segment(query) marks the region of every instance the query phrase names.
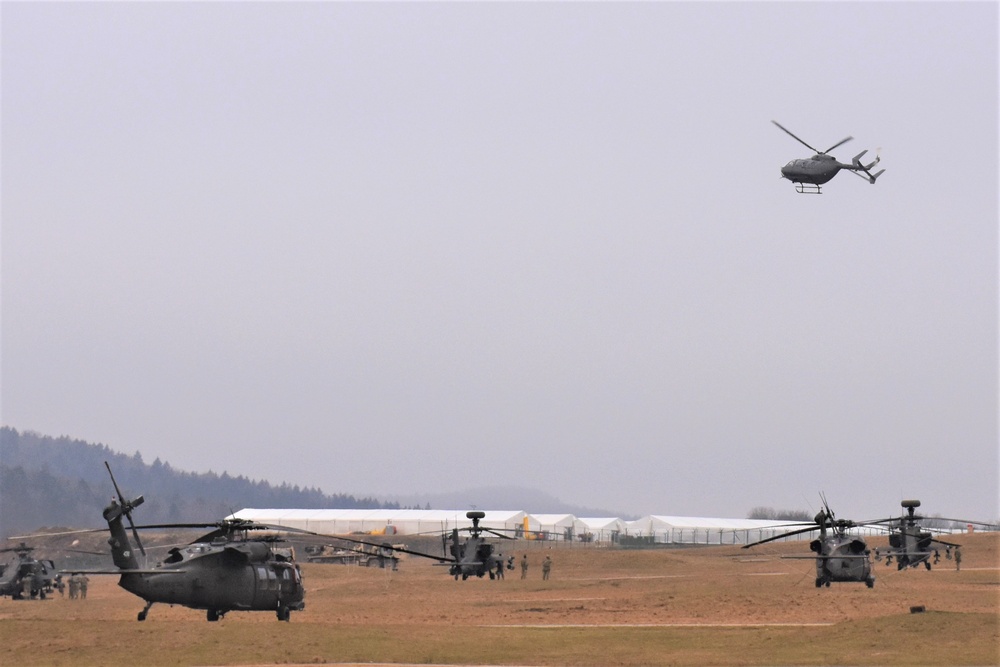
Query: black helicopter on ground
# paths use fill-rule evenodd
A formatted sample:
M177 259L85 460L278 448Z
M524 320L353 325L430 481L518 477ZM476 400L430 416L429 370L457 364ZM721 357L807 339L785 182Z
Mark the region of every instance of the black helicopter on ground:
M510 556L505 559L501 553L495 551L495 545L482 536L485 532L503 539L515 539L497 531L480 526L479 521L486 517L483 511L468 511L465 516L472 521L472 527L456 528L442 535L442 543L445 555L439 556L386 544L382 544L341 536L329 536L340 540L418 556L438 561L437 565L446 566L450 574L456 579L466 580L471 576L482 578L488 574L490 579L501 576L504 568L514 570L514 557ZM469 537L463 542L460 536L460 532L470 532Z
M914 513L921 504L919 500L902 500L901 505L905 512L901 517L879 521L889 530L889 547L886 554L886 565L891 565L894 559L898 570L910 567L917 567L922 563L927 571L932 569L932 556L935 563L939 558L939 552L934 545L942 545L948 550L959 548L959 544L935 538L932 532L920 524L927 519ZM950 519L939 517L933 517L937 521L954 522L969 525L974 525L992 528L991 524L961 519ZM876 558L880 559L881 553L877 552Z
M29 599L39 599L44 600L48 594L52 592L57 576L56 568L52 560L33 559L30 555L35 548L23 542L14 547L0 549L0 553L16 553L16 562L0 565L0 596L9 596L14 600Z
M850 164L841 163L828 153L834 149L853 139L853 137L847 137L824 151L820 151L812 147L776 121L771 120L775 125L815 153L812 157L792 160L781 168L781 176L793 182L797 193L822 194L821 186L828 182L842 170L850 171L874 184L876 180L885 170L873 174L869 171L880 161L879 157L865 166L860 160L866 153L866 149L854 157ZM866 176L860 176L862 171Z
M132 511L144 502L142 495L128 502L121 493L109 465L105 462L117 495L103 512L110 534L109 542L116 570L89 570L73 571L89 574L120 574L119 586L145 600L146 605L138 614L138 621L144 621L154 602L206 610L208 621L217 621L230 611L273 611L279 620L289 621L291 612L304 609L304 591L302 575L290 549L277 547L278 538L273 535L255 538L249 536L251 532L264 529L291 530L239 520L230 520L212 524L172 524L137 526L132 522ZM166 558L150 567L142 566L134 549L147 556L136 528L208 528L215 529L184 546L170 549ZM123 524L123 518L127 520L134 540L133 544Z
M836 519L824 498L824 506L811 523L807 522L788 524L799 528L743 546L744 549L791 536L818 530L819 536L811 541L809 547L816 556L786 556L782 558L805 559L814 559L816 568L815 587L829 586L833 582L864 582L868 588L872 588L875 582L869 548L865 540L859 536L848 534L849 530L872 522L856 523L850 520Z

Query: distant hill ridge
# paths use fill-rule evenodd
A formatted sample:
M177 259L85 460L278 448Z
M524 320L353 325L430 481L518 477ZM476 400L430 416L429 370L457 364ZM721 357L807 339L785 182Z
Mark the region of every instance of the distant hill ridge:
M3 426L0 432L0 537L52 526L80 528L103 527L101 513L113 493L103 462L109 462L125 494L144 495L146 501L136 514L137 524L215 521L242 507L398 509L400 504L342 494L326 494L316 488L304 488L286 483L277 486L242 476L233 477L224 472L193 473L176 470L158 458L151 464L145 463L139 451L131 456L114 451L102 444L93 444L63 436L56 438Z

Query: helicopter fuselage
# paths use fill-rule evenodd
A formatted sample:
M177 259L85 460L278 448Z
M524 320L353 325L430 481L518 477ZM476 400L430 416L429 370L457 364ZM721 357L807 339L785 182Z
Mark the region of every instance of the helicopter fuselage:
M262 610L275 611L281 608L300 610L304 608L304 595L301 573L297 564L277 559L266 544L249 541L227 544L192 544L185 547L172 549L168 558L156 566L163 573L122 573L119 583L121 587L151 603L177 604L196 609L212 610L221 614L234 610Z
M874 578L871 573L871 562L867 544L861 538L842 535L822 536L810 543L810 549L817 554L816 561L816 586L828 585L832 582L863 582L871 588L874 584Z
M853 165L841 163L829 155L818 154L809 158L790 160L781 170L782 177L795 183L806 183L816 185L822 185L828 182L842 169L854 169Z
M472 536L464 543L458 542L456 534L450 550L455 561L450 565L449 573L456 578L466 579L470 576L482 577L489 573L492 579L496 559L492 556L493 546L478 536Z

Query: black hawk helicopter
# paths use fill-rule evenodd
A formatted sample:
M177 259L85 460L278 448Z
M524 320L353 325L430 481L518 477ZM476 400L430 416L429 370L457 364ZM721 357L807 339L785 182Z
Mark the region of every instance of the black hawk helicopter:
M13 547L0 549L0 553L14 553L18 557L15 563L0 565L0 596L9 596L14 600L29 599L45 599L48 593L52 592L56 577L56 568L53 561L36 559L29 557L35 547L28 546L25 542Z
M864 582L868 588L873 588L875 581L872 571L870 551L866 543L861 537L849 534L849 530L872 522L856 523L850 520L836 519L824 498L824 507L815 517L812 523L805 522L787 525L801 526L794 530L743 546L744 549L791 536L818 530L819 537L811 541L809 547L816 556L786 556L782 558L801 559L814 559L816 567L815 587L830 586L831 582Z
M926 530L920 523L926 518L915 514L915 510L921 505L920 500L903 500L900 505L906 513L899 517L878 522L885 525L889 531L889 547L887 551L886 565L891 565L894 558L899 571L909 567L917 567L922 563L928 571L932 569L932 556L936 563L940 553L932 546L936 544L944 545L948 549L959 548L959 544L935 538L930 530ZM935 517L936 520L991 527L991 524L961 519L951 519Z
M232 520L207 524L171 524L136 526L132 520L132 512L145 501L142 495L128 502L122 494L106 461L117 496L103 512L110 534L109 542L116 570L81 570L76 572L91 574L120 574L119 586L145 600L147 605L138 613L138 621L144 621L154 602L206 610L208 621L217 621L230 611L273 611L279 620L288 621L292 611L304 610L304 590L300 568L294 561L291 550L273 546L279 539L273 536L249 538L250 531L265 529L292 530L240 520ZM141 567L135 548L145 557L146 553L136 528L206 528L216 528L185 546L170 549L166 558L151 567ZM127 520L135 542L134 547L123 524L123 518Z
M514 557L510 556L505 559L502 554L494 551L495 546L481 535L485 532L503 539L515 539L496 531L479 525L480 520L486 517L483 511L468 511L465 516L472 521L472 527L455 528L449 533L442 534L443 549L447 554L440 556L429 554L387 544L381 544L340 536L328 536L340 540L418 556L438 561L437 565L446 566L449 572L456 579L466 580L471 576L482 578L488 574L490 579L501 576L503 568L514 570ZM471 535L463 542L459 534L465 530Z
M841 163L828 153L834 149L853 139L853 137L847 137L824 151L819 151L808 144L777 122L772 120L775 125L815 153L812 157L792 160L781 168L781 176L793 182L797 193L822 194L821 185L827 183L841 170L848 170L862 178L861 171L865 174L870 183L874 184L876 180L885 170L873 174L869 171L881 160L878 156L873 162L866 165L861 162L861 158L866 154L866 149L854 157L850 164Z

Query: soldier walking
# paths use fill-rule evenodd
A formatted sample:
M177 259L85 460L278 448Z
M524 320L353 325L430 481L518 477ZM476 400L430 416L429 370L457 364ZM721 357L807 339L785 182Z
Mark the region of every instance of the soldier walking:
M522 558L520 566L521 568L521 579L523 580L527 578L528 566L528 558L526 552Z
M543 576L543 580L548 580L549 578L552 563L550 554L545 556L542 567Z
M956 571L960 570L961 558L962 558L960 548L956 546L954 553L954 558L956 566Z

